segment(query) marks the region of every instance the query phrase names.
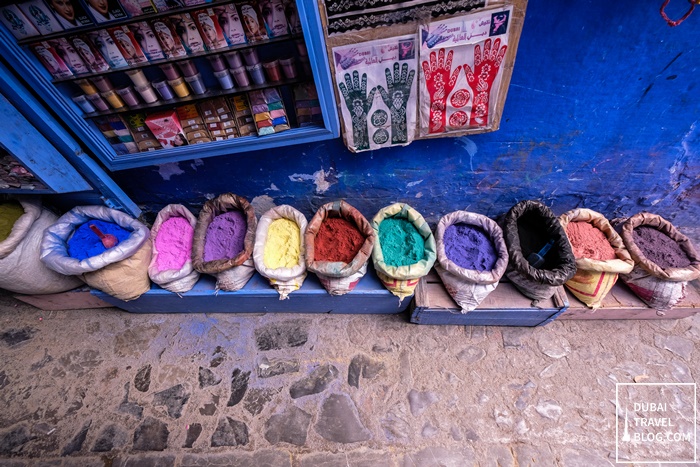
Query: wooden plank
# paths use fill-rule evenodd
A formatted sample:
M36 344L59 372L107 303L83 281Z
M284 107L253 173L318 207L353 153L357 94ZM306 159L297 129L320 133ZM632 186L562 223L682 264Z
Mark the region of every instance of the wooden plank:
M569 309L561 315L559 319L678 319L687 317L700 312L700 290L698 286L698 281L692 281L687 284L687 296L678 306L662 315L660 315L653 309L648 306L631 291L622 281L618 282L604 299L601 307L595 311L587 307L567 291L571 303Z
M17 294L12 297L45 311L71 310L80 309L90 309L112 307L112 305L91 294L89 287L82 287L69 291L55 294L35 295L25 295Z
M216 291L214 278L204 274L192 290L180 295L168 291L154 285L151 290L136 300L124 302L95 289L92 293L101 299L124 310L135 313L185 313L196 312L209 313L213 312L232 313L264 313L268 312L283 313L388 314L399 313L405 310L411 301L410 296L401 302L382 285L373 269L369 267L367 273L352 292L341 296L330 296L314 275L309 273L300 290L291 293L288 300L279 300L279 293L270 286L268 280L256 273L241 291L234 292Z

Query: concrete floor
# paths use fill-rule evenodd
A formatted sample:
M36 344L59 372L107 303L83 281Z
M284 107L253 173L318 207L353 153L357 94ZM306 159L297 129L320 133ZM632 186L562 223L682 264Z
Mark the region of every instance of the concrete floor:
M700 338L700 317L646 321L556 321L542 328L419 326L408 323L405 315L176 314L134 315L115 309L45 312L0 294L0 466L324 466L578 466L615 465L617 428L622 434L624 412L616 419L616 382L637 384L621 390L633 434L654 429L633 427L633 417L666 417L678 432L693 433L693 392L686 386L642 386L637 383L694 383L700 361L695 342ZM621 460L683 460L693 455L693 441L675 443L627 442L618 453ZM664 414L633 410L632 401L667 403Z

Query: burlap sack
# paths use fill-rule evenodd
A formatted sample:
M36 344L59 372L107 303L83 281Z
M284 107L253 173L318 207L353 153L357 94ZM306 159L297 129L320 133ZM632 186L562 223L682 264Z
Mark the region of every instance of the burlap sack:
M57 220L57 216L47 209L42 208L41 201L37 199L20 198L17 199L24 211L14 224L9 236L4 240L0 242L0 288L16 293L29 294L50 294L63 292L84 285L77 277L60 274L45 266L40 259L42 237L45 228L51 225Z
M300 289L307 275L304 255L305 251L305 233L307 226L307 221L303 214L291 206L282 204L271 209L261 216L257 228L253 258L255 267L259 273L268 279L270 283L280 294L280 300L287 299L290 293ZM293 268L268 268L264 262L264 251L267 240L268 230L272 222L282 218L291 220L297 224L300 230L300 251L298 263Z
M151 246L149 229L145 225L126 214L103 206L80 206L72 209L61 217L44 232L41 247L41 259L47 267L65 275L78 275L90 286L124 301L134 300L150 289L150 281L148 275L148 267L151 257ZM133 233L126 239L99 255L80 260L69 257L67 243L77 227L94 219L113 223Z
M461 308L463 313L474 310L497 286L507 267L508 261L508 253L503 236L503 232L496 222L483 215L464 211L455 211L442 217L436 228L435 236L437 248L437 260L435 268L449 294ZM488 271L482 271L467 269L458 265L448 258L445 251L444 238L445 231L449 226L462 223L481 228L491 240L498 257L492 269Z
M525 200L513 206L505 216L503 228L509 256L509 263L506 275L509 279L524 295L533 300L535 307L539 301L548 299L553 296L557 288L572 278L576 271L575 259L567 236L557 218L549 208L535 200ZM541 268L532 267L526 258L531 254L539 252L550 239L554 239L554 244L545 256L545 262Z
M635 264L634 269L628 274L624 274L620 276L627 286L645 303L656 310L658 315L663 315L683 300L686 296L687 282L700 277L700 257L689 239L681 233L668 221L659 215L643 212L631 217L620 226L620 234ZM633 235L634 229L641 226L646 226L655 228L668 236L675 241L690 260L691 264L684 268L664 268L648 259L636 244Z
M374 266L378 276L387 289L401 300L413 294L420 278L428 274L436 259L436 245L434 237L426 221L413 207L403 203L395 203L380 210L373 219L371 224L376 236L372 256ZM379 236L379 226L385 219L394 217L407 220L414 225L424 240L424 258L413 264L405 266L392 266L385 263Z
M231 193L225 193L205 203L199 214L194 234L192 254L193 267L197 271L215 276L217 280L216 285L217 290L236 291L244 287L255 272L252 257L254 247L257 222L254 209L246 199ZM246 219L247 226L243 249L235 258L204 261L204 251L207 229L216 216L235 210L241 211Z
M565 231L570 222L584 222L590 224L602 232L613 249L617 258L610 260L598 260L582 257L576 259L576 273L573 278L565 283L566 288L587 306L594 310L600 307L604 298L613 287L621 273L628 273L632 270L634 263L621 238L603 215L589 209L580 208L569 211L560 216L559 220Z
M349 204L342 200L323 205L316 213L307 226L305 234L305 260L307 269L315 273L326 290L332 295L342 295L352 291L359 281L366 273L368 261L371 255L375 239L374 231L368 221L359 211ZM365 238L363 245L350 263L322 261L315 261L315 240L323 221L328 218L342 218L353 224L362 234Z
M170 204L165 207L159 212L151 229L152 257L148 269L148 273L151 280L158 285L167 290L176 293L183 293L189 291L195 285L199 278L199 273L194 270L191 257L191 248L187 253L187 259L184 265L179 269L158 271L157 263L159 252L156 246L156 239L158 235L162 224L171 218L178 217L184 218L195 229L197 220L193 214L184 206L179 204Z

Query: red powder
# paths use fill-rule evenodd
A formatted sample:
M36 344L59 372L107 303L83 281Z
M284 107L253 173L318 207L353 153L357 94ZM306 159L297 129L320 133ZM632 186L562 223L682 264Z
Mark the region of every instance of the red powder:
M359 230L350 222L342 218L326 218L321 224L319 231L315 239L314 254L316 261L342 262L347 263L352 261L364 243L365 239Z
M587 258L597 260L609 260L616 259L616 254L605 235L601 230L586 222L570 222L566 228L567 235L573 248L575 258Z

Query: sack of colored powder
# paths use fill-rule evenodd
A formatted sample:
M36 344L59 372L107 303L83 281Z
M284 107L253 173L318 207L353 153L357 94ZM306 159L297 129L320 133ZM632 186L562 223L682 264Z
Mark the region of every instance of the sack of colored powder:
M300 289L307 274L304 256L305 250L305 240L304 236L307 226L307 221L303 214L291 206L287 205L280 205L269 210L259 219L256 235L254 253L254 261L257 271L269 280L270 284L280 293L280 300L287 299L290 293Z
M700 277L700 257L689 239L675 228L670 222L658 215L642 212L631 217L619 226L620 234L635 264L634 269L629 273L620 276L627 286L645 303L656 310L658 315L662 315L685 299L688 282Z
M540 301L551 298L556 293L556 288L561 286L573 277L576 271L575 258L569 241L563 228L554 214L548 207L534 200L525 200L513 206L505 216L503 228L509 255L509 263L506 276L524 295L533 300L533 307ZM535 268L527 259L543 252L544 263ZM547 251L546 245L551 245Z
M79 206L73 208L45 230L41 246L41 259L46 266L62 274L79 276L88 285L124 301L134 300L150 289L148 270L152 252L149 229L142 223L122 212L102 206ZM126 231L127 236L113 247L108 249L103 248L101 253L79 259L72 256L69 249L72 238L84 224L90 225L93 221L101 221L115 226L120 231ZM99 243L99 238L94 240Z
M20 198L19 200L0 203L0 223L4 226L3 236L0 240L0 288L16 293L29 294L50 294L64 292L83 285L82 281L77 278L58 273L46 267L40 260L41 244L44 229L56 221L57 216L43 207L38 199Z
M170 204L159 212L151 229L152 257L148 269L149 276L152 281L166 290L176 293L183 293L191 290L199 278L199 273L195 271L191 260L193 237L197 219L185 206L178 204Z
M386 288L402 301L406 297L413 295L420 278L428 274L436 259L436 245L434 237L426 221L415 209L405 203L395 203L380 210L371 221L376 237L372 255L373 263L378 276Z
M352 291L359 281L366 273L368 261L371 255L375 239L374 231L365 217L356 209L344 201L338 201L322 205L307 226L305 234L305 259L307 269L315 273L326 290L332 295L342 295Z
M616 283L619 274L629 273L634 266L634 262L626 248L622 239L603 215L589 209L580 208L569 211L560 216L559 220L567 235L572 246L576 262L576 274L565 285L567 289L587 306L594 310L600 307L604 298Z
M252 256L254 247L257 222L254 209L245 198L231 193L225 193L205 203L199 214L195 230L192 252L192 259L195 270L215 276L217 280L216 289L228 291L237 291L243 288L255 272Z
M435 234L437 249L437 260L435 267L447 291L461 308L463 313L474 310L497 286L507 267L508 261L508 254L501 228L494 221L483 215L464 211L455 211L442 217L437 226Z

